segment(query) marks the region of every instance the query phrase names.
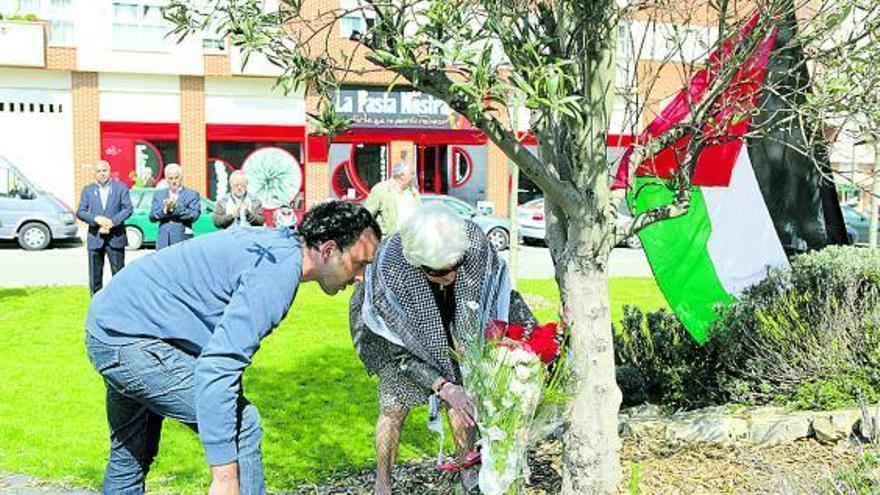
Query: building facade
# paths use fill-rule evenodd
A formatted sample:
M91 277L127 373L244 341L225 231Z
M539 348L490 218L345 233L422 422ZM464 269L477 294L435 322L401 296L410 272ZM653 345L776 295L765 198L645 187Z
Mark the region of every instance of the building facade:
M224 194L229 172L244 167L271 167L284 173L287 187L272 196L271 207L289 203L300 210L329 196L359 200L401 160L414 165L422 192L453 195L473 204L484 202L501 215L508 212L510 162L503 153L444 103L402 86L386 91L394 77L359 59L354 66L372 70L351 74L333 102L338 112L351 118L353 127L330 143L322 136L308 134L306 114L317 112L316 102L300 93L284 94L273 87L279 69L255 56L244 67L241 52L211 33L189 37L177 43L161 13L165 0L0 0L0 14L33 13L37 22L0 21L0 154L18 166L33 182L73 206L79 190L91 180L91 165L102 158L110 162L113 175L133 186L161 183L165 164L176 162L184 167L184 182L211 199ZM613 116L608 152L615 158L651 112L634 117L626 102L635 99L654 111L684 84L666 45L653 35L651 43L641 45L638 56L622 42L618 92L622 94ZM368 29L370 16L353 12L336 21L328 37L329 50L354 53L356 33ZM713 31L708 22L690 29L683 56L712 40ZM649 31L646 22L636 19L621 27L621 40L639 38ZM629 83L631 72L653 70L661 75L650 88ZM327 2L339 2L339 8L353 8L355 0L304 0L304 10L327 11ZM521 188L527 192L535 187L524 177ZM526 114L519 130L528 131Z

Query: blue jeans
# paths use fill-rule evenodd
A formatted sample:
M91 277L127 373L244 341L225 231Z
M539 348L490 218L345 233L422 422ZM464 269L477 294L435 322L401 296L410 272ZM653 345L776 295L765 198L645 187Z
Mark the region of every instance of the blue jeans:
M123 346L107 345L88 335L86 339L86 346L89 359L104 379L107 391L106 407L111 443L110 454L103 482L103 495L140 495L144 493L144 481L158 450L163 418L173 418L197 432L195 382L194 371L197 358L161 340L151 339ZM238 462L240 495L264 495L265 489L261 450L262 435L258 410L242 396L239 400L238 415Z

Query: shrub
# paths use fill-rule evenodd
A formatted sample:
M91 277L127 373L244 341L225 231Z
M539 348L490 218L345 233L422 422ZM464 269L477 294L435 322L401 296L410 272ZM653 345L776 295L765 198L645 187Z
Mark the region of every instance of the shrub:
M722 399L718 394L717 374L719 370L716 346L711 342L701 347L693 340L674 315L664 310L643 314L637 307L625 306L621 330L615 332L615 357L617 364L617 379L623 395L623 405L626 407L643 403L663 404L680 408L695 408L715 403Z
M880 398L880 251L849 247L831 247L795 257L789 269L772 271L766 279L746 291L736 303L723 310L708 342L702 348L694 342L673 314L663 311L643 314L635 308L625 307L620 329L614 332L618 382L623 393L623 406L630 406L646 402L688 408L728 402L759 404L774 402L805 409L824 409L857 405L860 399L875 402Z
M727 351L721 355L725 375L718 381L725 394L735 401L753 403L784 402L798 407L825 408L856 404L860 397L875 397L880 390L880 286L880 255L872 250L848 247L830 247L822 251L800 255L793 260L790 269L772 272L766 279L745 292L738 302L725 310L715 329L713 340Z

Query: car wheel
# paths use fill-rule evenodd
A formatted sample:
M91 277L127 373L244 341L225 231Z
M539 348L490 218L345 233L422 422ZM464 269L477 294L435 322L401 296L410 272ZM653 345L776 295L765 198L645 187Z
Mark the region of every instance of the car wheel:
M52 239L50 230L44 224L33 222L24 225L18 232L18 243L24 250L33 251L42 250L46 248L50 245Z
M144 239L143 234L139 228L132 226L126 226L125 229L127 241L127 245L125 249L128 251L134 251L138 250L142 247Z
M509 235L507 231L499 227L491 229L487 234L487 237L490 244L496 251L503 251L509 247Z
M642 249L642 244L639 237L636 235L632 235L626 239L625 243L628 248L633 249Z

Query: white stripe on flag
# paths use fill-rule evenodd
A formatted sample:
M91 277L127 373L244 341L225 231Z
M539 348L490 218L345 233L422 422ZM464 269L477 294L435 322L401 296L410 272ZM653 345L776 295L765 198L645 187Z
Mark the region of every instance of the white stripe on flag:
M709 238L707 248L722 286L730 294L738 298L743 290L765 278L769 269L788 266L788 262L755 176L746 145L742 145L728 187L703 187L702 191L712 226L712 232Z

